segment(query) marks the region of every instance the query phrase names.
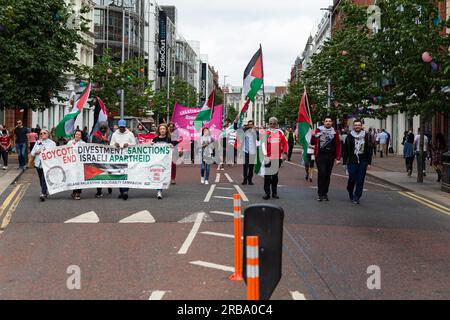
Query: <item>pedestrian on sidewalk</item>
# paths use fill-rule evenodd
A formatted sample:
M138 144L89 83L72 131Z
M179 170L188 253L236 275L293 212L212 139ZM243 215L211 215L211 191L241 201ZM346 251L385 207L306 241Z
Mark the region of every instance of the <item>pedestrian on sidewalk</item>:
M323 125L316 129L316 132L312 140L312 141L315 146L315 157L318 169L318 201L329 201L328 195L331 176L334 164L338 165L341 161L341 144L339 134L333 127L333 122L332 118L327 116L323 121Z
M443 153L447 150L447 146L445 140L445 139L442 133L437 133L435 139L435 143L432 145L431 150L431 164L435 170L438 176L437 182L441 182L442 178L443 164Z
M294 145L297 143L295 133L292 127L288 126L287 130L286 139L288 143L288 155L287 155L289 163L291 161L292 153L293 153Z
M114 146L118 149L128 148L129 146L133 146L137 144L133 133L127 128L127 124L125 120L121 119L118 123L119 129L112 134L110 145ZM127 201L128 197L129 188L119 188L120 194L118 198Z
M83 139L83 131L79 130L76 130L74 134L74 139L70 140L67 144L67 146L76 146L81 145L86 143ZM81 196L82 190L80 189L78 189L73 191L71 197L76 200L81 200Z
M214 161L213 156L214 144L214 139L210 136L210 132L209 128L202 128L202 135L200 139L200 148L199 148L201 163L201 183L207 185L209 184L209 180L210 170L211 165Z
M363 125L361 120L356 120L352 123L354 128L346 138L346 142L343 147L343 163L347 168L349 175L347 189L350 201L356 204L360 204L360 200L362 196L367 169L370 169L372 161L372 147L369 134L363 129Z
M414 150L416 157L418 169L419 172L420 168L422 168L423 172L423 176L426 176L426 157L428 152L428 148L429 142L428 138L425 134L424 137L424 146L422 158L420 158L420 142L421 130L419 127L418 132L419 133L415 136L414 145Z
M56 143L49 138L49 131L46 129L42 129L40 133L40 139L36 143L31 151L31 155L34 159L35 167L38 173L41 189L40 199L43 203L48 196L49 196L46 182L44 172L42 166L40 155L42 152L56 147Z
M388 141L388 135L385 131L385 129L382 129L381 133L378 135L379 143L380 158L383 158L385 154L386 158L387 157L388 147L387 143Z
M171 137L169 129L167 125L163 123L159 125L156 132L157 136L158 137L154 138L151 144L169 144L170 148L173 148L175 143L178 144L178 142L172 142ZM157 199L160 200L163 198L162 193L163 189L158 189L157 192Z
M406 169L409 177L412 177L414 158L414 135L411 130L410 132L405 132L404 142L403 143L404 147L403 151L403 155L405 159Z
M242 185L255 185L252 181L254 172L254 165L256 161L256 155L257 149L256 144L258 132L254 128L254 124L253 120L249 120L247 124L244 128L244 141L243 148L245 159L243 167L243 181Z
M264 178L264 186L265 196L263 196L263 200L269 200L271 194L273 199L279 199L277 188L279 180L278 175L283 160L286 160L288 149L288 144L283 131L278 128L278 119L274 117L269 119L269 129L265 132L264 143L262 143L262 151L264 158L264 165L265 169Z
M16 149L17 154L18 152L19 168L17 169L24 170L26 169L27 158L27 154L28 140L27 135L30 131L29 128L24 127L22 122L23 121L19 120L16 122L16 126L14 130L14 138L15 136L14 142Z
M1 155L3 162L3 170L7 170L8 168L8 162L9 150L11 146L11 139L9 135L9 133L3 125L0 125L0 149Z
M109 128L107 122L100 122L99 125L99 129L95 132L94 133L91 139L91 143L105 145L110 145L111 138L112 136L112 132ZM96 198L100 198L103 197L102 188L97 188L97 192L95 196ZM108 188L108 193L111 194L112 192L112 188Z

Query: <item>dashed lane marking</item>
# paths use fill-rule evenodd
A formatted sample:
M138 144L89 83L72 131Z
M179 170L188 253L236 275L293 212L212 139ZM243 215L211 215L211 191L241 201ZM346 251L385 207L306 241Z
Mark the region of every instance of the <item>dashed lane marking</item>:
M29 185L30 184L26 184L21 187L19 194L18 194L15 198L12 203L4 218L0 227L0 230L4 230L9 224L11 220L12 216L23 197Z
M192 261L194 262L190 262L190 264L196 265L208 268L216 269L224 271L231 272L231 273L235 271L235 268L233 267L216 264L202 261Z
M214 183L213 185L211 185L210 189L205 198L204 202L209 202L211 198L213 193L216 186Z
M244 192L238 185L234 185L235 188L240 195L242 200L245 202L249 202L249 200L246 196Z
M294 300L306 300L305 295L297 291L292 292L292 291L290 292L293 299Z
M67 224L75 223L82 224L92 224L99 223L99 218L95 212L93 211L91 211L84 214L78 216L74 218L70 219L65 222Z
M168 291L153 291L149 298L149 300L162 300L162 299L166 293Z
M193 227L187 238L178 252L179 255L185 255L188 251L198 231L203 220L203 218L205 214L204 212L197 213L197 217Z
M215 183L219 183L220 182L221 174L222 173L217 173L216 176Z
M219 196L214 196L214 198L220 199L233 200L234 198L233 197Z
M235 182L233 180L228 173L225 173L225 175L229 182L231 183Z

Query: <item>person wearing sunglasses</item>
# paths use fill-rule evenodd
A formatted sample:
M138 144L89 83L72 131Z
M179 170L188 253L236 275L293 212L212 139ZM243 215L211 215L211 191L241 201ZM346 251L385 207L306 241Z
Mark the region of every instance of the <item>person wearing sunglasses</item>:
M33 148L31 152L31 156L36 158L34 159L35 163L35 167L38 173L41 189L40 199L43 203L48 196L48 191L44 173L40 157L40 154L46 150L56 148L56 143L49 138L49 131L46 129L42 129L40 133L40 139L36 143Z

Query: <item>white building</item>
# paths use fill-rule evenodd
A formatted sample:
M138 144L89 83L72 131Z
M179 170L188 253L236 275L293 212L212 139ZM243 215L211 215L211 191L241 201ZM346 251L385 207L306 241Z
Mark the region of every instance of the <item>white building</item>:
M69 104L69 99L72 92L81 93L84 88L80 87L80 83L75 82L75 78L73 74L67 74L68 81L66 85L66 90L60 93L61 96L66 98L66 102L61 103L56 100L53 101L53 106L43 111L33 111L32 116L32 126L35 127L37 123L43 128L48 128L50 129L56 126L65 115L70 112L72 107ZM85 18L90 20L88 32L83 32L82 35L83 39L88 43L84 44L79 44L77 47L77 52L78 64L92 67L94 63L94 48L95 50L93 7L94 9L95 3L90 0L66 0L66 3L71 3L77 15L78 14L83 4L89 6L92 10L88 13L84 14ZM75 125L80 127L81 130L85 125L90 130L93 124L93 110L90 110L88 106L86 106L78 118Z

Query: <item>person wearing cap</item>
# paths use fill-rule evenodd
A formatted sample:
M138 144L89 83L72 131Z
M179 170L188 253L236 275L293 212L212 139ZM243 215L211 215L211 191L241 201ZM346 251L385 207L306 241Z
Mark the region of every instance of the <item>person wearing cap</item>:
M40 199L43 203L48 196L48 191L44 173L41 162L40 155L44 150L52 149L56 147L56 143L49 138L49 131L46 129L42 129L40 133L40 138L35 144L31 152L31 156L34 157L35 167L38 173L41 189Z
M136 145L136 140L133 133L127 129L126 122L123 118L118 123L119 129L112 134L110 145L119 148L127 148L130 146ZM128 200L128 194L129 188L119 188L120 192L119 199Z
M109 145L111 140L112 135L112 131L108 128L108 124L105 120L105 122L100 122L99 125L99 129L92 135L91 142L92 143L96 144ZM103 197L102 188L97 188L97 192L95 196L96 198L100 198ZM112 188L108 188L108 193L111 194L112 192Z

